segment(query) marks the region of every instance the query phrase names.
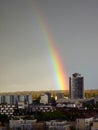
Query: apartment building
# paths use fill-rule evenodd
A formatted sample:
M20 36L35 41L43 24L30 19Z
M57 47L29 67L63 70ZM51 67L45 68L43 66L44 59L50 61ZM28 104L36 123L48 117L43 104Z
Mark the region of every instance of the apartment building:
M28 104L32 104L32 95L18 95L14 94L16 95L0 95L0 104L17 104L19 102L25 102L23 103L30 105Z
M83 99L84 97L84 77L81 77L81 74L77 73L75 73L72 75L73 76L69 78L69 88L70 98L73 99Z
M76 119L76 129L79 130L90 130L91 126L91 124L93 121L93 117L84 117L86 118L81 117L81 118Z
M42 94L40 98L40 103L43 104L47 104L51 103L51 94L49 93L44 93L46 94Z
M52 112L56 109L52 106L48 105L32 105L30 106L29 107L30 111L34 112L38 112L36 111L41 112Z
M13 115L14 109L15 109L15 105L5 104L1 104L0 107L0 113L2 114Z
M93 121L93 125L91 126L91 130L98 130L98 117L95 117Z
M34 123L37 121L35 120L25 120L22 119L18 120L10 120L9 123L9 128L12 130L32 130L33 126L33 122Z
M71 125L67 124L67 121L62 121L50 120L52 121L47 121L46 124L46 130L70 130L70 126Z
M5 126L0 126L0 130L7 130L7 127Z

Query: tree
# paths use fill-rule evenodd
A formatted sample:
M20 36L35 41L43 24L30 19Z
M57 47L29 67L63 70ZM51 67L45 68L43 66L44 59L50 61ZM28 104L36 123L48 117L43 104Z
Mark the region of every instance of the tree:
M55 97L51 97L51 103L52 105L56 105L56 102Z
M4 124L9 122L9 117L5 114L0 114L0 121L2 125L3 127L4 125Z

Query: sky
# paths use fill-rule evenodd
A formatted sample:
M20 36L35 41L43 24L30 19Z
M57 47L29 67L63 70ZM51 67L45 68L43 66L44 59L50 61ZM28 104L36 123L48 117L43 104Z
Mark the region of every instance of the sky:
M0 92L17 91L25 91L48 90L56 90L61 88L57 88L55 82L53 78L53 74L49 63L49 59L47 57L47 53L48 48L46 45L45 37L43 34L43 30L40 24L36 11L36 6L41 17L43 21L48 27L50 33L54 40L57 51L62 61L63 66L65 71L68 78L75 72L80 73L84 78L84 89L98 89L98 62L97 58L98 54L98 0L0 0Z

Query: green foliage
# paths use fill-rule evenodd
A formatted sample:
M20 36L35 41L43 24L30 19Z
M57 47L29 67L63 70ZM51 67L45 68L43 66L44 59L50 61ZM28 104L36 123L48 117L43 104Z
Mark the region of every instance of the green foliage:
M23 119L26 120L34 120L34 116L24 116Z
M40 102L40 97L36 97L36 98L33 102L33 104L39 104Z
M4 126L4 123L8 123L9 121L9 117L5 114L0 114L0 121L3 126Z
M56 105L56 101L54 97L51 97L51 103L52 105Z
M18 109L14 109L14 111L13 115L17 116L20 115L24 116L26 114L26 110L24 109L20 109L22 108Z
M71 125L70 130L76 130L76 128L72 126Z
M86 98L90 98L93 97L98 96L98 90L86 90L85 92L85 96Z
M64 116L62 112L58 111L53 111L55 112L46 112L38 114L36 118L39 120L37 121L42 121L55 120L55 119L59 120L63 120L64 118Z
M43 114L43 112L39 114L40 113L36 114L36 117L35 117L38 121L42 121L55 120L64 120L71 121L75 121L76 119L79 115L80 114L76 111L73 112L69 111L65 111L57 110L53 112L44 112Z

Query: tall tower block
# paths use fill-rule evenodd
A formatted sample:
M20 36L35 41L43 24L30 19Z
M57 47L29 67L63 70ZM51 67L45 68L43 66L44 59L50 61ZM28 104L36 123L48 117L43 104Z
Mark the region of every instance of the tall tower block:
M81 77L81 74L77 73L72 74L72 77L69 78L69 89L70 99L83 99L84 97L84 77Z

